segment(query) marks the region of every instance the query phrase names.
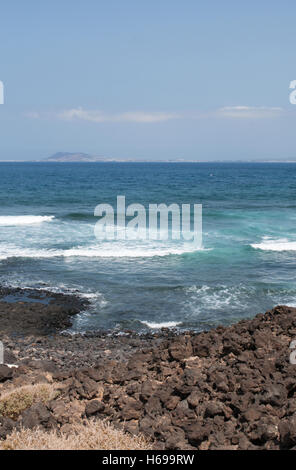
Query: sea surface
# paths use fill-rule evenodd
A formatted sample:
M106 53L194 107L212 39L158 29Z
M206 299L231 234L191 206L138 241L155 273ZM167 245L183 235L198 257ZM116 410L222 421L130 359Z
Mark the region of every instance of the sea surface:
M31 287L69 293L79 293L90 300L90 307L75 319L72 331L79 331L100 329L148 331L164 326L200 330L207 329L219 324L227 325L245 317L251 317L278 304L296 305L296 164L282 163L84 163L0 163L0 285ZM116 195L125 195L127 204L140 203L147 207L151 203L203 204L203 247L197 250L180 240L153 241L127 240L98 241L95 236L94 228L98 218L93 215L96 204L109 203L116 209Z

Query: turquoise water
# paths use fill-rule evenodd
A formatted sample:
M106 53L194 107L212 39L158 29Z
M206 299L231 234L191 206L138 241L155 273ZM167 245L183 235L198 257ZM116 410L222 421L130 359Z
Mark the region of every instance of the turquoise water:
M164 325L175 325L179 328L205 329L218 324L229 324L243 317L249 317L280 304L296 305L296 281L295 277L296 257L296 164L166 163L0 163L0 284L16 286L45 288L61 292L79 292L92 302L88 310L77 317L72 329L80 331L99 328L147 330ZM203 249L190 252L182 242L164 241L97 241L93 231L97 219L93 214L95 206L100 203L108 203L116 207L116 195L125 195L127 204L140 203L147 207L149 203L201 203L203 207Z

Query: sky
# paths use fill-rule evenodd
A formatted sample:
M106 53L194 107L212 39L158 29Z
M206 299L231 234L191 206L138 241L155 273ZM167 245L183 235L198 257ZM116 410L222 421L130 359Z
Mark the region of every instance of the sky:
M81 152L117 159L148 160L275 160L279 161L296 160L295 132L296 128L296 106L289 102L290 82L296 79L296 4L294 0L279 1L183 0L52 0L48 3L36 0L0 2L0 79L4 85L4 104L0 104L0 160L38 160L60 151Z

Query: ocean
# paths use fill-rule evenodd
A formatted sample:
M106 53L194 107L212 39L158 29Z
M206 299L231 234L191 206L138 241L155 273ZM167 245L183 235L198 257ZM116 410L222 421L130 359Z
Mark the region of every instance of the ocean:
M0 284L7 286L30 287L68 293L78 293L90 300L89 307L75 318L72 331L108 329L120 332L127 329L142 332L152 331L163 326L200 331L221 324L225 325L270 309L278 304L296 305L296 228L296 165L286 163L33 163L0 163ZM96 204L107 203L116 207L116 195L125 195L127 204L140 203L147 207L151 203L203 204L203 245L201 249L189 250L181 241L97 240L94 234L94 227L98 219L93 215Z

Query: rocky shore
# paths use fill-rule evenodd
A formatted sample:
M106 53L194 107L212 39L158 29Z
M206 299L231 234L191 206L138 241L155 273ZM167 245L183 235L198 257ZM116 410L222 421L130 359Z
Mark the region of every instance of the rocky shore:
M270 311L228 327L221 327L199 334L191 332L179 334L166 330L154 335L138 336L129 332L120 336L98 333L71 336L59 333L71 324L71 317L85 307L84 301L75 297L45 292L17 291L0 289L0 338L5 347L5 362L16 364L17 368L0 365L0 439L5 439L13 429L40 427L47 430L56 429L66 433L73 423L85 423L91 418L106 420L134 435L142 434L151 440L153 447L159 449L296 449L296 366L290 363L290 342L296 338L296 308L279 306ZM4 398L19 388L40 384L51 387L56 392L45 400L35 401L12 415L4 405Z

